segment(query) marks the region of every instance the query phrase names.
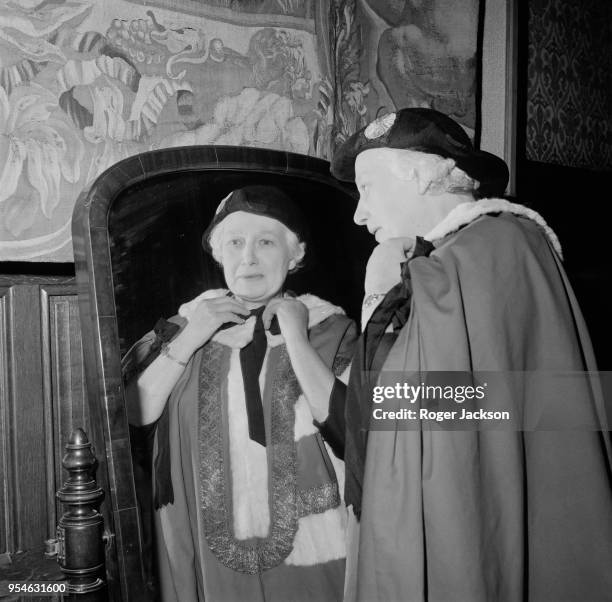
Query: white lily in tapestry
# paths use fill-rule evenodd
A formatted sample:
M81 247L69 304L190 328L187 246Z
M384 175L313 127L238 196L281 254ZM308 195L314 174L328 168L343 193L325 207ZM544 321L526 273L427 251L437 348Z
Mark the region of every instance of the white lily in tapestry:
M54 114L58 108L57 97L40 86L32 85L15 89L9 98L0 86L0 203L9 203L8 214L14 216L20 211L19 203L26 197L30 203L33 196L45 217L50 219L60 200L60 189L63 181L73 184L80 179L80 167L84 151L82 141L72 128ZM11 229L15 235L24 229L20 220L11 220L15 223Z

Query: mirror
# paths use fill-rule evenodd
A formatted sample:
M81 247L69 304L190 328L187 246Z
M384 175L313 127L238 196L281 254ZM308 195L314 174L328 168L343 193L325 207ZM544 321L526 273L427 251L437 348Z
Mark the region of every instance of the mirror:
M224 147L188 147L150 152L130 158L108 169L78 200L73 219L73 236L89 403L92 411L93 439L99 460L98 481L108 495L102 509L107 530L114 535L108 542L106 560L109 592L114 600L151 599L151 543L148 528L150 507L137 496L137 487L146 491L147 467L133 464L121 372L121 356L161 318L173 316L180 305L207 289L224 286L222 272L201 247L201 236L220 202L231 190L247 184L274 184L289 194L299 205L311 232L306 266L287 279L286 287L297 293L310 292L344 308L348 315L359 322L365 266L374 243L366 231L351 222L357 199L354 187L337 182L329 173L329 163L320 159L271 150Z

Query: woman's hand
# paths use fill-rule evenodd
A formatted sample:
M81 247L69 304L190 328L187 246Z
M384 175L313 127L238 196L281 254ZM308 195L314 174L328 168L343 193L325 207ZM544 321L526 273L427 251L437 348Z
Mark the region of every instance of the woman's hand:
M188 322L173 346L178 345L180 339L180 346L192 353L207 342L222 325L229 322L239 324L245 321L244 316L249 316L249 311L239 300L226 296L209 299L202 299L188 315Z
M365 279L365 294L379 294L388 292L392 287L400 282L401 278L401 263L406 262L407 254L414 245L414 239L410 238L394 238L386 241L375 247L368 261Z
M301 389L309 405L313 418L322 423L328 417L330 396L334 383L334 375L326 365L311 344L308 337L308 323L309 313L307 308L299 299L288 297L271 299L264 311L262 317L264 327L268 329L274 315L277 317L291 363Z
M230 297L224 296L215 298L203 299L189 308L189 312L180 314L188 320L187 324L177 336L167 344L167 355L161 353L144 371L135 382L129 383L126 389L126 395L128 399L131 423L136 425L151 424L159 418L174 387L183 373L187 363L196 350L207 342L223 323L244 323L243 316L251 313L242 303Z
M308 325L308 310L304 304L297 299L289 297L279 297L271 300L266 307L262 316L262 320L265 328L268 329L274 315L276 315L278 320L281 331L286 341L298 337L302 337L307 339Z

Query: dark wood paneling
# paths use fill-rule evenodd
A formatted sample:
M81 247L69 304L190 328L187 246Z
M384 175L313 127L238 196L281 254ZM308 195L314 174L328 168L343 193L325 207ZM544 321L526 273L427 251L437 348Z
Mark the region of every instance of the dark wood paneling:
M48 470L53 478L52 487L48 488L53 497L49 499L50 507L55 508L53 520L48 521L53 530L64 508L55 500L55 493L62 485L67 475L61 464L66 444L73 430L80 427L89 432L89 410L86 401L81 338L77 297L75 293L67 294L66 287L56 286L41 286L41 295L43 310L43 360L45 364L45 404L52 419L52 444L49 449L52 462L48 462Z
M41 549L45 539L54 537L57 521L62 511L54 495L65 479L61 463L64 447L73 429L77 427L90 428L84 385L81 339L75 281L72 277L0 275L0 479L4 486L0 490L0 553Z
M15 493L15 515L18 528L16 542L19 550L26 550L39 545L47 533L47 505L45 496L40 493L46 491L46 440L42 387L41 309L38 286L32 283L11 287L9 292L11 329L9 335L11 395L9 413L13 445L13 458L16 479L11 485Z
M0 444L0 479L4 486L0 490L0 553L4 553L15 548L13 531L14 521L8 510L14 506L11 502L11 490L7 485L13 481L10 456L11 442L9 424L9 388L8 323L8 310L9 304L7 287L1 287L0 292Z

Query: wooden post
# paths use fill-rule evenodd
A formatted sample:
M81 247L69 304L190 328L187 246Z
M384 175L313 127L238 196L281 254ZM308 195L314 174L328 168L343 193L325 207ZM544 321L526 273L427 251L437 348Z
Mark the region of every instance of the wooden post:
M90 602L106 600L106 585L104 579L104 549L103 516L97 511L105 493L98 487L94 477L96 459L91 449L91 445L84 431L80 428L73 431L66 448L66 452L62 464L69 474L69 478L57 493L57 497L65 507L65 511L59 522L57 531L58 545L58 562L62 571L67 576L68 592L75 600Z

